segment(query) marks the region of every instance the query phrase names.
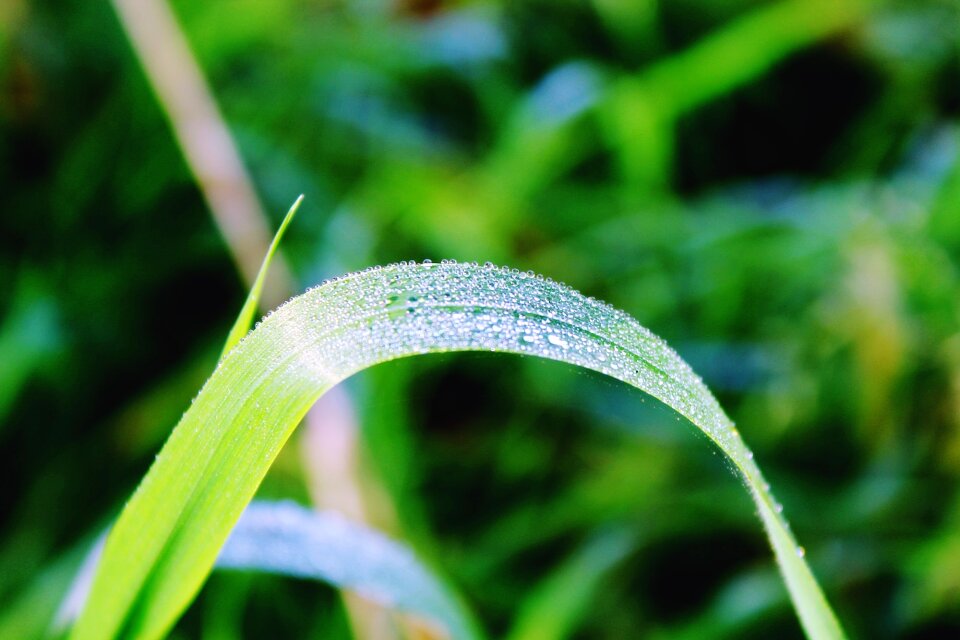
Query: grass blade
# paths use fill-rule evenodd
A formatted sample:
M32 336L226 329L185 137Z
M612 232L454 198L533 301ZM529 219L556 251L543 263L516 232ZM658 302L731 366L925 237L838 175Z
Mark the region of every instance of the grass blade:
M524 601L514 626L508 636L508 640L559 640L572 636L577 624L589 605L599 586L610 570L625 558L635 547L635 536L626 529L602 532L592 537L553 573L546 578Z
M473 639L481 637L470 616L434 575L430 573L408 548L371 529L351 522L334 512L316 512L289 502L280 503L254 502L246 510L228 539L217 560L217 568L249 569L324 581L340 588L354 591L371 600L388 607L416 615L441 625L451 637Z
M334 511L318 512L290 502L254 501L246 508L220 552L216 562L216 569L248 570L318 580L339 588L354 591L372 602L413 615L438 628L433 636L478 640L484 637L472 615L449 589L417 558L412 550L377 531L350 521ZM55 622L55 630L65 630L75 619L89 595L94 569L102 556L104 534L91 547L61 603Z
M253 323L259 303L267 273L274 256L286 230L296 213L305 197L301 194L291 206L280 225L270 245L239 314L227 337L221 357L225 356L249 331Z
M702 380L670 347L626 314L554 282L506 268L451 263L418 265L410 263L368 270L330 281L283 305L227 354L175 429L109 535L89 601L72 634L78 640L125 635L152 639L165 633L190 602L215 563L216 555L279 451L307 410L325 390L356 372L385 361L420 354L457 351L499 351L561 361L601 372L651 394L693 422L730 458L747 485L764 524L789 591L807 635L814 638L839 638L844 636L747 447Z

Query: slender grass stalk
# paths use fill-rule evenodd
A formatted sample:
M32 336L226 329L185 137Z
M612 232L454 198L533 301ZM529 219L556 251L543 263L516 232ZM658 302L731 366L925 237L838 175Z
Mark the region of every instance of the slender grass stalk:
M299 208L305 196L301 194L291 206L280 225L266 253L248 294L235 322L229 333L222 352L221 357L225 356L249 331L254 320L268 272L284 234Z
M111 0L118 19L169 122L175 139L241 274L248 283L253 282L259 260L270 236L267 218L233 137L221 113L202 68L196 59L168 0ZM268 306L273 307L289 295L291 277L283 257L278 254L270 277L271 285L263 292Z
M332 280L292 300L273 313L225 356L165 445L110 534L87 606L72 633L75 639L127 637L156 638L167 632L201 587L231 529L299 420L323 392L356 372L385 361L422 354L459 351L496 351L556 360L598 371L651 394L694 423L728 456L744 480L755 503L804 629L811 638L840 638L844 636L749 449L700 378L671 348L625 313L554 282L504 267L446 263L404 264L371 269Z

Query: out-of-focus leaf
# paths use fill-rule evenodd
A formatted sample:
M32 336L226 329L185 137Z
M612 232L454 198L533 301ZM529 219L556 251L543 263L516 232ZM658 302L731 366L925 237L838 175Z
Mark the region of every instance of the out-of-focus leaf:
M220 569L249 570L324 581L339 588L353 591L384 606L411 614L437 627L441 634L456 638L474 639L483 637L471 615L443 583L405 546L376 531L352 522L335 512L316 512L291 502L272 502L256 501L247 507L218 556L216 567ZM76 618L88 596L94 569L101 556L103 540L102 536L89 552L61 605L57 617L57 628L62 629Z
M290 502L276 503L254 502L246 510L228 539L217 560L217 568L255 570L324 581L340 588L354 591L375 602L437 623L454 638L476 638L480 635L469 614L442 584L407 547L371 529L349 521L335 512L315 512Z
M557 640L569 637L601 584L604 576L634 548L634 537L629 531L610 531L599 534L591 539L542 583L524 602L508 640Z

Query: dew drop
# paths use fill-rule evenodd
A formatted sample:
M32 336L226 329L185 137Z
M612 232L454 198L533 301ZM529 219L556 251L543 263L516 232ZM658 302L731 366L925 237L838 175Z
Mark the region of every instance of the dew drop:
M796 551L797 557L802 558L804 558L806 553L804 547L800 546L799 545Z
M550 334L546 337L549 343L562 348L565 348L569 346L568 343L558 336Z

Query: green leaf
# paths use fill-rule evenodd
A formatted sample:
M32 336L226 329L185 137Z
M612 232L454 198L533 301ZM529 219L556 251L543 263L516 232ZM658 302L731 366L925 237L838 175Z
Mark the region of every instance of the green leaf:
M62 637L72 620L65 618L64 603L69 597L73 578L77 575L79 567L89 555L88 550L91 545L89 540L84 539L53 559L47 566L38 571L20 593L5 595L3 606L0 610L0 638L14 638L24 640Z
M844 636L746 445L703 382L673 350L628 315L552 281L510 269L472 264L406 264L372 269L338 278L295 298L279 308L225 356L170 437L110 533L89 600L72 636L77 639L124 637L155 638L164 634L189 604L213 566L219 550L271 464L302 417L324 391L358 371L389 360L421 354L457 351L498 351L557 360L601 372L651 394L694 423L729 457L745 482L763 522L787 586L805 630L812 638L839 638Z
M375 602L438 623L455 638L480 638L477 626L463 607L407 547L369 528L349 521L335 512L316 512L291 502L275 503L254 501L246 510L228 539L217 560L217 569L249 569L324 581L340 588L351 590Z
M414 615L445 630L454 638L477 639L484 637L472 615L434 573L427 568L411 549L366 526L351 522L334 511L317 512L290 502L254 501L246 508L220 552L216 562L216 569L250 570L323 581L339 588L353 591L384 606ZM88 597L94 570L102 555L104 536L100 536L90 549L63 600L56 618L56 629L65 629L76 617Z
M604 531L592 537L553 573L546 578L525 600L513 628L508 636L508 640L559 640L570 636L587 608L605 576L635 548L635 539L631 532L624 530Z
M229 333L222 352L221 358L227 354L248 332L253 323L268 270L274 256L286 230L296 213L305 197L301 194L291 206L280 225L270 245L251 288L234 324Z

